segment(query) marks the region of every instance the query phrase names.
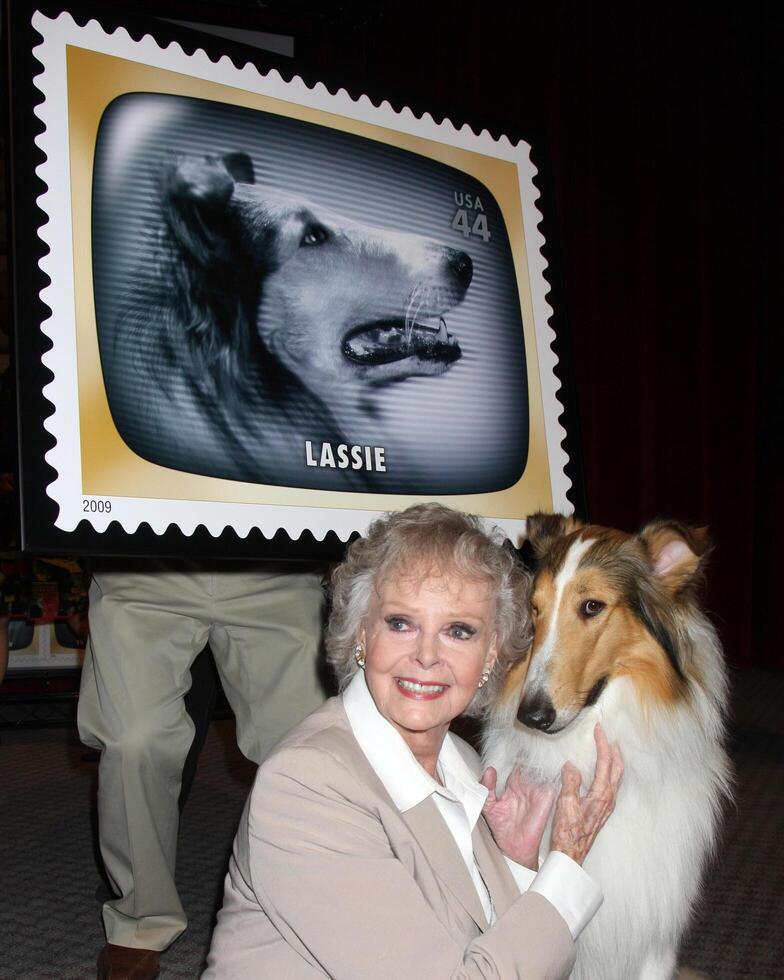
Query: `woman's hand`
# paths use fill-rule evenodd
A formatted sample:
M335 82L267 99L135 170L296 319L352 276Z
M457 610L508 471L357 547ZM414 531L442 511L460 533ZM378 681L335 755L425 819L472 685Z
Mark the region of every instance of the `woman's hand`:
M483 772L480 782L490 791L482 811L499 848L508 858L537 872L540 844L555 797L555 792L551 786L534 784L524 779L519 768L515 769L508 779L502 796L496 797L497 771L492 767Z
M583 861L604 824L613 811L623 772L623 764L618 746L610 747L601 726L597 724L594 729L597 755L594 779L586 796L580 796L581 776L576 767L569 762L564 765L562 771L562 788L555 807L550 843L551 850L562 851L579 864Z

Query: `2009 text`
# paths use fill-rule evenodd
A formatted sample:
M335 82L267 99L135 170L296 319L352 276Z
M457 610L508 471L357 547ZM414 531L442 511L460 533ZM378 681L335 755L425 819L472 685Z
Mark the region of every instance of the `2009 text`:
M88 513L110 513L112 509L112 505L110 500L92 499L83 499L83 512Z

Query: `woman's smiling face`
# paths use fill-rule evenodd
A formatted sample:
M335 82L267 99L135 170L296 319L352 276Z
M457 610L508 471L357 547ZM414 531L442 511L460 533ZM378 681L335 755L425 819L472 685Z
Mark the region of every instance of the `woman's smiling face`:
M366 649L365 675L368 687L378 710L400 733L419 760L423 749L437 740L439 747L451 721L464 711L476 692L483 670L495 663L495 601L487 582L464 579L453 573L391 577L383 583L372 600L361 636Z

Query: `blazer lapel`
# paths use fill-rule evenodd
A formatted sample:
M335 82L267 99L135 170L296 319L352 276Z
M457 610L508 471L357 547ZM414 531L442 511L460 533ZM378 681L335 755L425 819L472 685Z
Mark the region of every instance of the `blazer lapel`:
M431 866L440 879L483 932L489 927L476 889L460 852L434 801L429 798L416 806L402 813L401 816L422 846Z
M472 834L474 854L483 879L487 887L497 916L503 914L519 896L519 888L485 821L481 815Z

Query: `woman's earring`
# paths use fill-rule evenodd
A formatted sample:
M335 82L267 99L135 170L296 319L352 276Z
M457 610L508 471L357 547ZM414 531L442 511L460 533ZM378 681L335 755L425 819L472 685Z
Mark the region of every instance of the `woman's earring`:
M486 666L483 671L480 679L478 683L478 688L481 688L488 682L491 671L491 667Z
M359 641L354 648L354 656L357 664L360 668L364 669L365 665L365 652L363 644Z

